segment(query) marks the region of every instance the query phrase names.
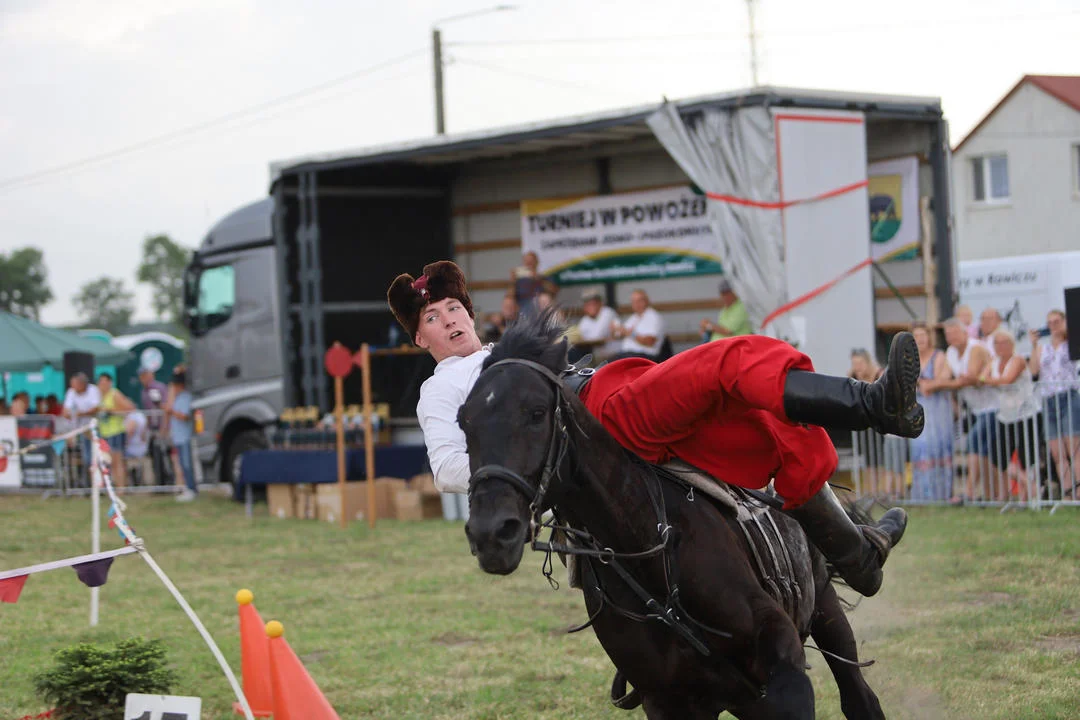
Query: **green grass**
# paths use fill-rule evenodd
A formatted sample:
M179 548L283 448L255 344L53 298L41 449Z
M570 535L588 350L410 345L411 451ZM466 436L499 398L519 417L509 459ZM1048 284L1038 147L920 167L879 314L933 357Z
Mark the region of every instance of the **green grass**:
M373 533L358 523L345 531L324 523L244 517L242 507L220 498L207 497L185 506L166 498L131 499L127 517L159 563L184 593L239 674L238 624L233 594L241 587L253 589L262 618L282 620L289 641L342 718L639 718L610 708L606 698L613 668L590 632L567 636L560 631L585 617L577 591L551 591L539 573L540 556L528 556L521 571L506 579L482 574L469 554L460 524L383 522ZM902 546L889 560L885 589L853 611L862 657L878 660L866 673L891 718L1080 718L1080 513L998 513L980 509L918 509ZM66 569L31 577L18 604L0 606L0 720L10 720L46 709L34 696L31 679L59 648L81 640L110 642L136 633L164 639L181 680L174 692L204 697L204 718L231 718L231 693L213 658L170 595L138 557L118 558L102 591L101 624L88 628L89 591ZM0 497L0 568L6 569L89 552L88 500ZM820 718L839 718L838 698L822 658L809 651ZM119 537L107 530L104 547L118 547Z

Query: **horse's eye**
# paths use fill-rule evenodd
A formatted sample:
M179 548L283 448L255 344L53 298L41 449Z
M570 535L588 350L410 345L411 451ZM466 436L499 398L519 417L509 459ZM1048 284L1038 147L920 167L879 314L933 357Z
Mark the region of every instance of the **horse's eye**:
M546 414L546 410L543 408L534 408L530 414L530 419L532 423L538 423L542 422Z

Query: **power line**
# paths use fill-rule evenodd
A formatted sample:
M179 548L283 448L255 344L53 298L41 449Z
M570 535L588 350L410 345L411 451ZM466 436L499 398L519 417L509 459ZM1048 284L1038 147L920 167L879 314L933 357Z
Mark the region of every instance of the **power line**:
M1080 16L1076 10L1054 13L1024 13L1012 15L984 16L969 16L954 20L936 20L929 26L924 22L899 23L895 22L819 28L808 27L769 29L769 35L807 37L900 29L925 31L948 27L968 27L976 25L1000 25L1004 29L1011 32L1015 30L1014 21L1044 21L1057 18L1070 18ZM471 41L457 41L446 43L445 47L517 47L577 44L612 44L640 42L702 39L714 39L724 36L747 38L746 32L730 30L718 30L711 32L679 34L525 39L521 40Z
M210 130L234 121L272 109L350 82L426 54L428 50L424 48L357 70L322 83L199 123L146 139L136 143L92 156L0 181L0 191L15 189L57 175L79 170L191 135Z
M572 89L585 90L589 92L598 92L614 96L617 95L624 98L627 93L619 92L613 92L613 88L608 88L552 78L500 66L463 58L455 58L455 62L468 66L472 66L491 71L524 78Z

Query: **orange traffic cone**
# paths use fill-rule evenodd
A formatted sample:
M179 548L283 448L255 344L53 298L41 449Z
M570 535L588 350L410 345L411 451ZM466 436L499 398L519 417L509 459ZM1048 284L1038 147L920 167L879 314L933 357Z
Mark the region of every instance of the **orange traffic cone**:
M268 718L273 716L273 700L270 675L269 648L262 620L253 603L253 592L243 588L235 595L239 608L243 692L255 717ZM244 714L239 702L233 704L234 710L237 714Z
M284 628L280 622L272 621L266 624L266 634L269 639L271 673L274 703L274 720L341 720L334 710L308 673L283 636Z

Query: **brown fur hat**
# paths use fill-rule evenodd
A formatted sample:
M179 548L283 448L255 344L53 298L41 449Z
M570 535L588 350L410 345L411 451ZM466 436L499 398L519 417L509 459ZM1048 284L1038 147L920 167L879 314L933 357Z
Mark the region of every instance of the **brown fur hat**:
M448 298L454 298L460 301L471 318L475 317L464 274L453 261L437 261L424 267L422 276L415 278L408 274L400 274L393 282L387 292L388 303L395 317L407 332L410 340L414 342L418 327L421 313L428 304Z

